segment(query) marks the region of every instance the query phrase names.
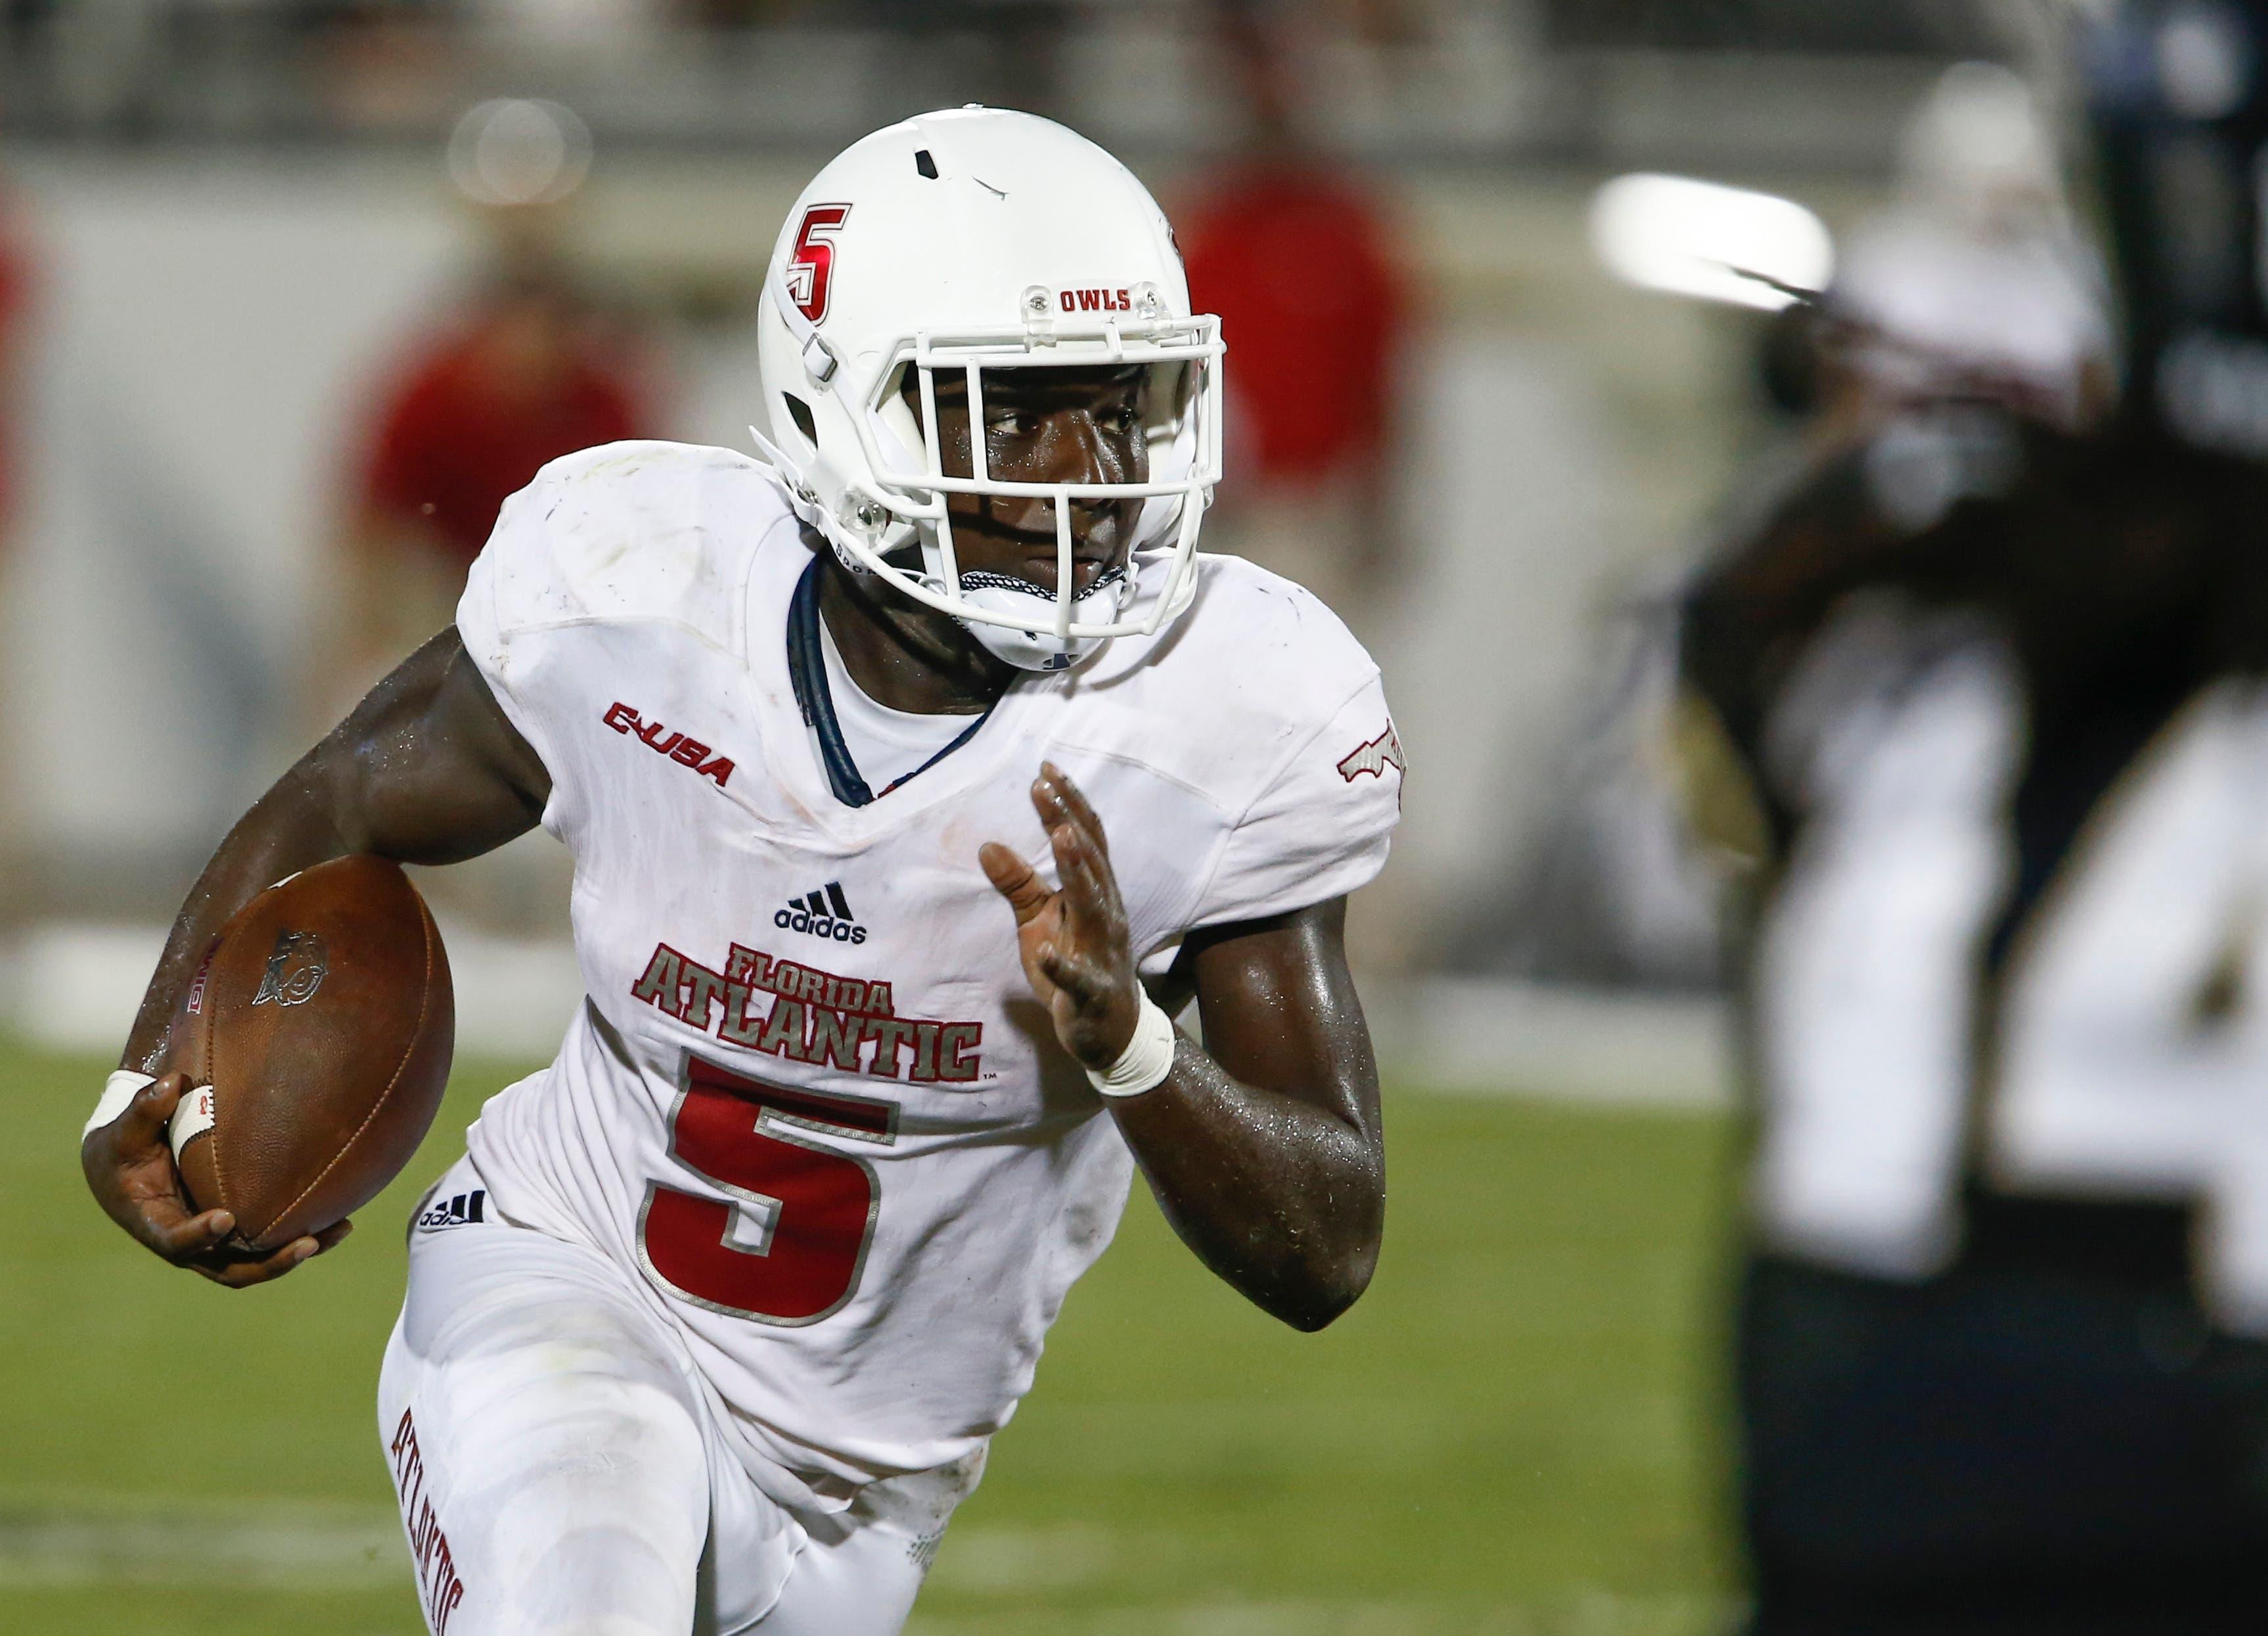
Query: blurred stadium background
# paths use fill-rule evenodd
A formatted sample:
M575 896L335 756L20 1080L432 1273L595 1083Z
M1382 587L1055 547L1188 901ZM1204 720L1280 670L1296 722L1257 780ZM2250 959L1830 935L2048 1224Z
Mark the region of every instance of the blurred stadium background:
M1294 6L1168 0L11 0L0 9L0 939L6 1050L9 1345L0 1352L0 1623L20 1632L409 1632L417 1628L368 1409L409 1199L446 1161L480 1094L548 1053L576 993L559 859L541 836L432 885L455 957L465 1067L434 1141L338 1260L280 1289L232 1301L136 1257L87 1204L65 1158L185 886L225 826L395 652L444 617L468 546L450 523L542 439L650 434L742 446L755 402L753 302L782 210L815 166L863 131L921 108L983 99L1060 116L1126 158L1180 223L1199 299L1227 317L1238 482L1207 534L1325 589L1382 661L1413 770L1393 865L1357 905L1359 953L1390 1077L1395 1225L1373 1295L1321 1339L1279 1335L1205 1279L1138 1198L1121 1244L1073 1298L1035 1392L945 1549L917 1631L1697 1632L1726 1627L1742 1596L1721 1478L1721 1334L1736 1143L1710 872L1680 822L1662 727L1672 713L1668 600L1717 517L1793 438L1782 285L1819 286L1855 234L1951 153L2021 171L2038 137L1995 125L1987 62L2023 72L2055 129L2058 6L1932 0L1354 0ZM1344 343L1323 373L1300 363L1307 335Z

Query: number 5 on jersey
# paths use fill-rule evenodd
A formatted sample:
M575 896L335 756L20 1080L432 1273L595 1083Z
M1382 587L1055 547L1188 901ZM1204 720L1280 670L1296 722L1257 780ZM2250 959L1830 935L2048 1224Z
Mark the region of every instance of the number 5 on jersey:
M880 1190L869 1161L796 1133L799 1131L886 1146L895 1142L898 1108L886 1102L814 1093L763 1084L694 1057L670 1122L673 1157L739 1203L724 1203L651 1181L639 1226L639 1253L649 1272L688 1298L714 1309L784 1327L813 1323L842 1308L857 1289L878 1211Z

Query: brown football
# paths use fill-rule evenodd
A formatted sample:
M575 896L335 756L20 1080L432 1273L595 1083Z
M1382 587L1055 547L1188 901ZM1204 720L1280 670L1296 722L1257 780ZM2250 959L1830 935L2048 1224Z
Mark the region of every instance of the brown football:
M176 1117L177 1131L210 1121L210 1129L188 1137L178 1154L183 1183L197 1209L225 1208L235 1215L237 1247L265 1252L336 1223L374 1197L411 1159L438 1109L453 1052L453 996L446 955L429 910L401 869L390 860L358 854L315 866L263 891L230 918L202 957L173 1021L167 1067L187 1072L192 1090Z

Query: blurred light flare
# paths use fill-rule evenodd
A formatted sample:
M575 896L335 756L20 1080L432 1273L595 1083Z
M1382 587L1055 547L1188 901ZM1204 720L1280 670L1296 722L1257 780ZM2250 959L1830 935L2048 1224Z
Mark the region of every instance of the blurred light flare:
M2171 9L2157 34L2155 55L2161 92L2169 107L2184 120L2208 122L2223 118L2241 106L2250 91L2253 69L2251 48L2241 21L2225 5L2195 0Z
M1636 286L1769 311L1784 309L1800 298L1795 292L1823 291L1834 270L1834 247L1827 228L1813 212L1793 200L1687 177L1639 172L1609 180L1594 194L1590 212L1591 241L1600 262L1616 276Z
M586 177L592 156L592 139L586 124L571 109L556 102L523 99L494 99L472 107L459 120L448 144L447 157L451 176L461 191L481 204L504 208L554 203L573 193Z

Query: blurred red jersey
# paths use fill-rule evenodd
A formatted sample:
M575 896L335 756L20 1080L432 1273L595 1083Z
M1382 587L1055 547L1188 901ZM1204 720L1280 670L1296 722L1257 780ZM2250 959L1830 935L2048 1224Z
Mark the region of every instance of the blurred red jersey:
M16 196L11 192L0 192L0 539L4 539L16 520L18 472L18 462L22 405L16 394L28 343L29 316L35 282L32 250L23 232Z
M649 435L643 402L629 371L602 348L579 341L565 357L549 361L544 388L534 390L493 354L491 325L485 320L451 332L408 372L384 405L360 487L364 505L379 514L418 519L441 549L469 566L487 540L504 500L529 483L541 467L556 457L596 445Z
M1187 218L1182 236L1192 301L1197 310L1219 314L1233 356L1226 383L1237 403L1242 453L1270 481L1314 482L1378 459L1406 313L1405 281L1390 248L1390 230L1373 202L1357 186L1322 165L1278 161L1248 166L1219 179Z

